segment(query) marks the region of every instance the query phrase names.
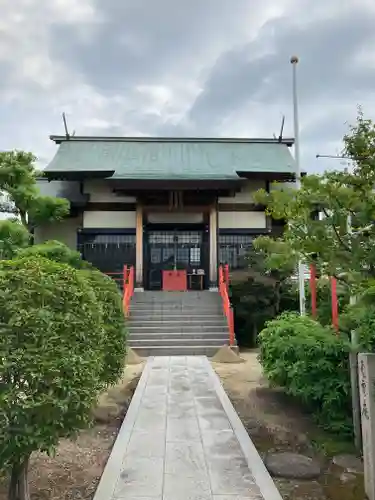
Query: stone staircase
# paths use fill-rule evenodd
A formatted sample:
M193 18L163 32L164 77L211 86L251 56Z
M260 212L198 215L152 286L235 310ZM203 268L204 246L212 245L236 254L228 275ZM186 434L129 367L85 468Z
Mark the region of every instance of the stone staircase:
M206 291L172 292L148 292L135 292L131 303L129 323L129 335L128 344L139 356L168 355L203 355L212 356L222 346L229 343L229 335L227 323L222 311L221 300L219 293Z

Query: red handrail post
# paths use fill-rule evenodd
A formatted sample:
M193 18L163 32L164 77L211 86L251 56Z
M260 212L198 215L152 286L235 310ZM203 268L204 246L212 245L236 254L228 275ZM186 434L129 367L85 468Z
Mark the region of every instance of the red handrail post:
M316 276L316 268L315 264L311 264L310 267L310 281L311 303L311 310L312 316L315 320L317 316L317 297Z
M234 314L233 309L231 306L229 309L229 341L231 348L234 344Z
M338 308L337 287L337 282L336 278L332 277L331 278L331 296L332 318L332 324L335 330L338 332L339 328L338 317Z
M219 273L218 271L219 279L219 292L222 299L222 303L223 313L226 318L229 332L229 345L233 346L235 342L234 327L234 317L233 310L231 306L228 293L229 289L229 265L219 266Z
M224 267L224 278L226 286L227 290L229 286L229 266L227 263Z

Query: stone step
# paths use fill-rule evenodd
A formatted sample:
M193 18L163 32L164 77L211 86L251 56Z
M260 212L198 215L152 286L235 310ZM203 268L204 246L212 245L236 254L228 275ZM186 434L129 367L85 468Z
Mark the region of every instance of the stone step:
M227 332L229 328L224 324L220 326L210 325L190 325L182 322L180 326L174 325L168 325L166 322L157 326L140 326L129 324L129 333L154 333L158 334L171 332L172 333L192 333Z
M153 291L147 291L145 292L135 292L133 296L133 300L147 301L154 300L166 300L170 301L175 300L195 300L203 298L209 300L214 300L220 297L219 292L199 291L183 291L179 292Z
M133 331L128 334L128 339L155 339L159 338L174 339L174 338L178 339L189 338L187 339L198 338L198 339L205 338L209 339L214 338L228 338L229 334L228 331L214 332L173 332L153 332L149 333L135 332Z
M132 348L160 347L169 346L180 346L184 347L191 346L217 346L217 348L229 342L228 336L221 336L223 337L209 338L209 339L204 337L198 338L157 338L139 339L134 337L130 337L128 341L128 346Z
M179 320L183 322L192 320L193 319L198 322L203 321L226 321L226 320L222 312L214 314L210 313L206 314L200 314L202 313L191 315L193 314L182 314L177 311L170 313L164 312L155 311L157 312L151 312L148 314L141 312L135 310L131 312L129 322L144 320L146 321L174 321Z
M165 307L163 308L159 307L151 308L130 308L130 315L149 314L147 315L156 314L170 315L175 314L189 316L195 316L214 315L218 316L223 314L222 309L218 308L205 308L201 307L181 308L175 308Z
M138 348L134 348L134 350L138 355L142 357L153 356L173 356L198 355L204 355L210 357L214 356L215 354L221 346L202 345L182 346L175 346L168 345L164 346L158 346Z
M156 319L152 317L142 317L138 318L130 318L129 324L129 328L140 327L162 327L166 326L171 327L175 327L178 329L182 326L212 326L227 327L226 321L224 317L216 317L208 319L204 318L187 317L187 318L182 320L179 316L174 319L170 317Z

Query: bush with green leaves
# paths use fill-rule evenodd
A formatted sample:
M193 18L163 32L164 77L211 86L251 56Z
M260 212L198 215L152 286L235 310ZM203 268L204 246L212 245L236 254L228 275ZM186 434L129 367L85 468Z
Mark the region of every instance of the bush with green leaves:
M240 346L253 347L257 344L257 335L264 327L266 322L276 317L279 312L287 310L292 311L298 310L298 296L293 283L285 281L279 286L277 291L278 299L276 299L275 287L267 282L261 282L253 278L249 278L241 282L231 284L231 301L234 307L236 339ZM275 306L277 301L277 312Z
M97 270L89 263L82 259L80 253L71 249L64 244L58 241L47 241L47 242L30 247L19 252L19 256L25 257L30 256L41 256L56 262L65 263L81 271L91 287L101 305L102 311L102 326L105 332L106 339L105 346L105 359L103 376L103 380L108 384L112 384L116 382L121 375L124 368L126 343L126 333L125 320L122 302L118 287L114 281L106 275Z
M105 333L105 345L103 373L103 380L108 384L116 383L123 371L125 363L126 335L126 327L121 295L115 282L108 276L94 269L86 270L80 272L87 280L95 294L102 307L102 320Z
M88 261L83 260L80 253L70 248L60 241L51 240L43 243L20 249L17 253L17 257L21 258L25 257L43 257L53 261L68 264L77 269L88 269L93 267Z
M84 275L70 266L39 257L28 257L11 261L2 261L0 268L0 469L11 470L11 486L9 492L9 500L25 500L29 498L26 485L27 465L31 453L38 450L49 452L57 445L60 438L73 436L76 432L90 423L92 407L96 404L98 394L105 386L110 368L104 369L106 349L106 333L103 327L103 316L102 305L93 289Z
M358 349L363 352L375 353L375 282L370 279L359 292L357 297L357 301L355 304L347 306L344 311L339 317L340 331L349 338L351 337L351 332L355 331L358 344Z
M0 259L12 259L16 254L18 249L23 248L28 246L30 242L30 235L28 231L19 221L12 219L6 219L1 221L0 222Z
M314 415L317 420L325 429L345 435L350 434L352 430L350 404L349 358L350 345L344 336L337 336L331 328L324 327L319 323L306 316L302 317L294 313L283 313L280 317L267 323L266 328L259 334L260 348L260 360L265 374L271 382L285 389L286 393L298 399Z

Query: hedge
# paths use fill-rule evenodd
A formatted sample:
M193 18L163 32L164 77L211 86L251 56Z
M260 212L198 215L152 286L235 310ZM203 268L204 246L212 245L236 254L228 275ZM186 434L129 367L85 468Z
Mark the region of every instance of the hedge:
M259 358L265 374L271 382L284 388L286 393L298 399L314 416L321 425L329 431L338 432L342 435L352 433L350 402L349 354L350 346L346 336L337 336L332 329L324 326L306 316L302 317L294 313L284 313L277 318L267 323L266 328L259 334L260 350Z
M2 389L0 393L0 469L12 467L15 474L33 451L51 451L62 437L68 437L87 425L91 419L91 410L106 382L102 375L105 356L105 336L102 319L102 307L88 282L81 273L70 266L38 257L3 261L0 266L0 380Z

